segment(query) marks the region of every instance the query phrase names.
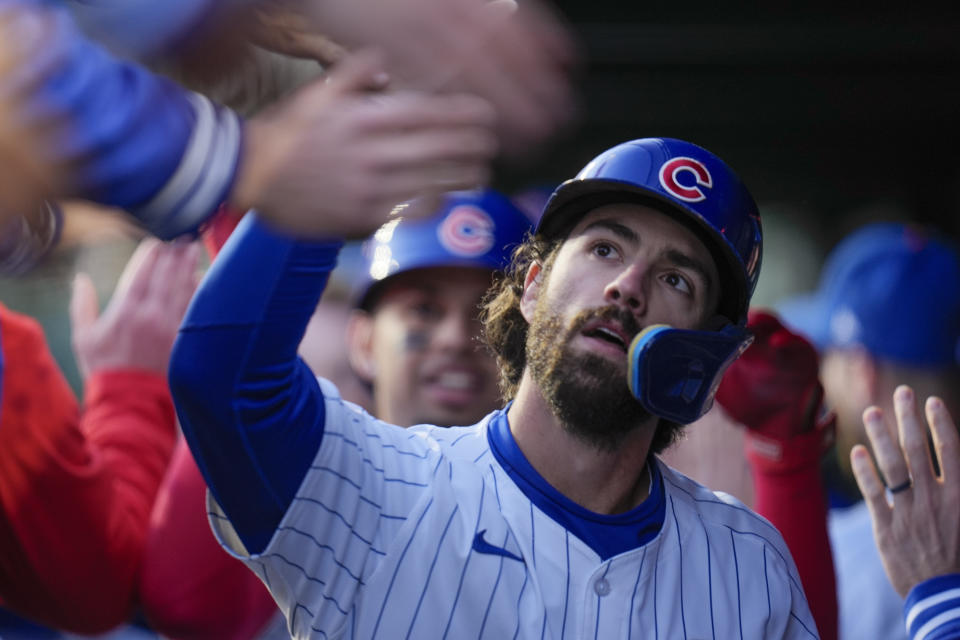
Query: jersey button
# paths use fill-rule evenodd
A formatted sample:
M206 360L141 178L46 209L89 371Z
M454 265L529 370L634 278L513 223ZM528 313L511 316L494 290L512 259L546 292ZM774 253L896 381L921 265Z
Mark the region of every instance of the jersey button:
M610 592L610 584L608 580L604 578L599 578L594 584L594 589L597 595L602 596L607 596Z

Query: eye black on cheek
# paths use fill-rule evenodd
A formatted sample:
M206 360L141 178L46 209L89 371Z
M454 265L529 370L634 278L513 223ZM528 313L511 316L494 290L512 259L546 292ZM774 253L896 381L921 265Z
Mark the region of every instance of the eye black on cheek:
M427 332L422 330L411 330L406 333L401 342L402 350L407 351L420 351L426 348L429 341L429 336Z

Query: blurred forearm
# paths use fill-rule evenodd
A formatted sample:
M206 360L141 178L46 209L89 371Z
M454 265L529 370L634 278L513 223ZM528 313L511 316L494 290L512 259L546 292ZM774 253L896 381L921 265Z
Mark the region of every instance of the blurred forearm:
M35 2L6 0L0 4L0 72L0 155L7 170L0 186L0 210L8 215L27 210L42 198L77 197L127 209L154 234L167 239L196 230L225 198L234 178L241 139L241 125L236 115L133 64L119 60L81 34L66 11Z

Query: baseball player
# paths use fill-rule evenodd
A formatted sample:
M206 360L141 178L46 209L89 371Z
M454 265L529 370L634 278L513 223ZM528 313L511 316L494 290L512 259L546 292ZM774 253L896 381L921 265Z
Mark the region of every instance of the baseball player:
M490 189L450 194L435 215L425 220L403 219L387 223L364 245L365 265L355 296L357 309L348 328L348 353L354 369L373 389L374 414L384 421L402 426L426 423L445 426L475 423L499 404L496 362L480 341L479 311L484 294L492 284L492 274L506 267L511 254L531 228L529 220L508 198Z
M497 353L508 404L471 427L394 427L341 400L332 384L316 380L296 358L296 345L337 255L339 240L298 241L272 229L254 216L244 220L199 289L179 335L171 368L171 384L186 438L210 487L210 520L227 549L243 559L271 590L296 637L508 637L818 638L790 553L775 528L735 500L712 493L660 463L655 454L673 439L680 425L705 412L723 370L750 342L743 325L760 266L761 234L757 209L745 187L720 159L698 146L672 139L643 139L620 145L600 155L551 197L531 242L525 243L485 307L487 340Z
M425 421L440 425L473 423L498 406L496 365L491 354L481 347L478 317L481 299L491 283L493 271L502 269L530 226L528 219L504 196L490 189L448 194L435 214L424 220L406 218L390 223L372 236L363 247L361 272L350 297L356 308L346 344L339 340L333 348L346 351L373 392L376 414L393 423L406 426ZM272 631L271 619L280 613L260 580L239 563L223 553L210 533L203 506L206 486L187 448L180 442L159 493L146 546L140 582L141 606L153 629L175 638L257 638ZM224 214L204 233L209 247L217 252L239 218ZM314 313L307 334L314 342L331 340L339 327L313 327ZM335 361L321 362L317 370L341 385L350 378L335 374ZM329 287L317 311L330 304Z

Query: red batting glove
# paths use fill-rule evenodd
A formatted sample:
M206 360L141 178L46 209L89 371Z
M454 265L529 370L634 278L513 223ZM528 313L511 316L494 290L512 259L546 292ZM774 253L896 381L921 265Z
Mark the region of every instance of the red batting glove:
M785 328L774 314L763 311L750 311L747 328L755 334L755 340L742 356L728 368L715 397L730 417L747 427L746 451L752 463L773 470L786 471L816 463L833 442L835 420L832 413L828 414L823 407L823 388L818 379L819 363L817 352L807 340Z

